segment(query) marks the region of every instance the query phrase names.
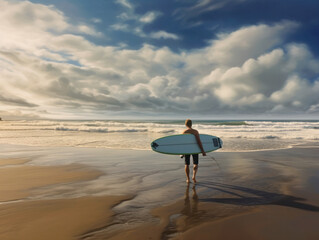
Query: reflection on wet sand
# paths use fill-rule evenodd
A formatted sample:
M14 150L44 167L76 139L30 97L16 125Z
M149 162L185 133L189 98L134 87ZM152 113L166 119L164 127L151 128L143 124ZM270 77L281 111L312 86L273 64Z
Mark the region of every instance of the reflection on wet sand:
M191 186L191 184L187 184L186 187L184 199L183 201L184 203L179 213L177 213L171 216L170 219L169 223L165 229L162 234L161 239L168 239L172 237L179 232L183 232L195 225L200 223L201 220L203 215L205 215L205 211L203 210L199 210L198 208L199 202L199 198L196 191L196 185ZM190 188L191 190L191 195L190 192Z
M183 202L180 206L182 206L179 211L176 211L176 214L171 215L169 223L165 229L162 233L161 239L169 239L198 225L208 220L212 220L217 218L219 214L216 214L216 211L205 207L204 208L200 198L197 193L198 184L194 185L188 184L187 183L184 197Z
M192 194L191 199L189 195L190 185L188 184L186 188L185 196L184 201L184 207L181 212L181 216L185 216L185 230L195 222L199 220L202 213L201 211L198 211L198 206L199 200L198 196L196 192L196 185L193 185L192 190Z

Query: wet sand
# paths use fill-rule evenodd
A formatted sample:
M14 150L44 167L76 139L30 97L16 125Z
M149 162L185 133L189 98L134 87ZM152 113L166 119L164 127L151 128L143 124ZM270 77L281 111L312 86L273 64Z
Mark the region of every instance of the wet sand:
M59 239L64 240L79 239L81 235L92 230L107 226L110 222L113 214L111 210L112 207L127 198L123 196L84 197L67 199L36 200L28 199L34 195L33 190L41 187L49 188L54 185L65 184L75 182L92 180L102 175L100 171L91 169L86 166L75 164L60 166L32 166L23 164L30 161L27 159L14 159L0 159L0 239L12 240L29 239L37 240L50 239L54 240Z
M0 239L145 239L276 239L319 239L319 231L317 226L319 221L319 147L307 145L282 150L240 153L211 153L209 158L201 158L197 184L186 184L182 161L178 158L146 151L81 149L72 148L44 150L37 148L28 148L28 152L21 148L14 157L0 156L0 206ZM12 147L6 152L11 154ZM40 149L42 156L37 155Z
M185 195L173 203L158 207L151 210L152 215L157 218L159 222L147 222L137 227L125 230L111 231L98 231L87 239L110 239L114 240L129 239L135 240L142 239L174 239L178 240L205 239L249 239L253 240L260 239L274 240L293 239L307 239L312 240L319 239L318 223L319 219L319 169L318 160L319 148L295 148L286 150L243 153L228 153L214 154L222 168L224 178L219 181L212 181L208 178L200 178L199 184L185 184Z
M109 196L105 197L86 197L71 199L46 200L22 202L3 205L0 205L0 239L13 240L27 239L38 240L61 240L81 239L81 236L87 232L107 226L111 221L113 214L111 210L112 206L119 203L126 198L122 197L114 197Z
M20 165L29 161L27 160L19 159L5 159L0 161L1 168L0 169L0 180L1 184L0 189L0 201L2 202L22 199L28 197L33 188L37 188L62 183L90 180L99 177L103 173L96 170L89 169L85 166L74 164L63 166L46 167L40 166ZM10 167L3 167L5 166L12 166ZM13 168L12 165L16 165Z

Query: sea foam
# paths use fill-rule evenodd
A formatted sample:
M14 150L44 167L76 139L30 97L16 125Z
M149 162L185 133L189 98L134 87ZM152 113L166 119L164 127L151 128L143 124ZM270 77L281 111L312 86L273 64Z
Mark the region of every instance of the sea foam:
M137 149L150 150L149 143L156 138L176 134L180 134L185 128L184 121L65 121L41 120L25 121L2 121L0 125L1 136L0 143L20 144L24 145L47 146L103 147L114 148ZM209 134L217 136L224 140L224 150L235 151L246 149L253 150L279 148L307 141L315 141L319 139L319 121L194 121L193 127L201 133Z

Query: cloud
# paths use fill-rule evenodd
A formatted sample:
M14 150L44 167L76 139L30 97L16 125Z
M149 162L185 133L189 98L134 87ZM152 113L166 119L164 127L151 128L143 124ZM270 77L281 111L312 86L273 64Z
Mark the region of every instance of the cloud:
M74 115L93 114L114 111L147 112L162 112L166 114L188 113L207 114L242 113L270 113L281 112L318 113L319 95L319 60L314 56L306 45L287 42L287 36L298 30L298 23L285 21L270 25L262 24L243 27L231 32L221 33L205 47L189 51L174 52L167 47L160 48L147 44L138 49L95 44L86 37L84 29L78 31L80 24L70 24L64 14L53 7L39 4L0 1L1 6L9 6L4 18L0 15L0 34L9 38L0 38L0 78L1 84L0 110L9 112L20 111L21 113L48 116L52 113ZM26 15L35 15L28 20L32 24L32 32L23 28L15 20L21 11L23 19ZM157 38L177 40L179 36L163 31L151 33ZM56 32L50 29L57 23L46 22L44 11L61 24ZM24 10L31 8L28 14ZM46 109L48 113L40 113ZM34 21L41 21L37 25Z
M55 97L59 99L63 99L76 101L88 104L92 103L97 105L102 104L106 107L109 105L122 106L121 102L114 98L108 96L109 92L105 87L103 92L97 90L97 89L86 86L85 88L77 86L68 79L64 77L60 77L60 78L56 80L51 82L46 88L42 89L46 94L51 94Z
M7 105L12 105L24 107L37 107L38 105L30 103L26 100L18 97L12 96L7 96L7 94L2 92L0 96L0 102Z
M215 96L220 102L229 108L246 109L257 108L262 111L282 111L283 107L302 111L306 110L312 105L319 101L319 81L310 82L308 79L299 77L306 72L310 80L319 73L319 61L315 59L305 47L304 45L295 44L291 44L282 49L278 48L268 53L261 55L256 59L250 58L239 67L217 68L208 75L202 79L201 84L202 89L209 90L210 94ZM316 65L316 70L313 66Z
M104 35L100 32L97 32L92 26L84 25L86 24L82 24L77 26L77 30L81 33L88 34L86 35L91 35L96 37L100 37Z
M87 35L100 36L100 33L93 28L85 24L70 24L64 14L52 6L48 6L40 4L34 4L30 2L9 2L0 0L0 7L7 10L0 15L1 33L7 37L0 38L0 46L3 51L7 50L9 51L16 50L19 52L23 51L28 52L28 54L40 57L54 59L58 61L66 60L67 58L61 54L52 50L50 44L58 36L66 33L75 35L82 34Z
M74 27L67 23L63 13L58 10L52 6L48 6L40 4L34 4L30 2L26 1L20 2L11 2L1 0L0 3L1 8L6 10L1 13L2 27L7 27L8 31L13 26L17 27L20 29L26 28L27 30L31 30L34 25L37 26L35 30L52 30L60 32L64 31L69 28Z
M171 39L176 40L181 39L175 34L169 33L165 31L157 31L159 32L154 32L150 34L151 37L157 39Z
M313 104L315 105L311 105L310 108L309 108L307 113L319 113L319 104Z
M286 81L284 86L280 90L273 92L270 98L272 101L278 103L283 106L289 106L293 108L302 109L312 111L314 106L319 102L319 95L318 97L319 89L319 81L315 81L314 83L311 83L305 79L301 79L300 77L296 76L292 76Z
M205 49L210 60L215 62L221 65L234 66L240 65L249 58L255 58L262 54L283 43L287 35L296 30L299 24L291 21L285 21L272 25L267 25L263 24L245 27L230 33L223 33L218 35L218 39L213 41L212 45L209 48Z
M116 24L111 25L111 28L115 29L114 30L127 32L130 31L129 25L127 24L120 23L116 23Z
M185 11L190 12L191 12L194 14L198 15L205 12L212 11L219 9L225 6L229 1L225 0L220 1L212 0L198 0L195 5L194 5L190 7Z
M199 0L195 1L191 1L194 3L192 5L184 7L178 8L180 9L175 10L174 15L177 15L179 19L187 20L195 18L203 14L221 9L230 5L233 5L242 3L247 1L249 0Z
M129 9L134 9L134 6L127 0L116 0L115 2L123 6L124 7L125 7Z
M161 15L161 13L157 11L151 11L149 12L148 12L142 16L140 17L139 21L146 24L152 23L155 19Z
M90 20L94 23L100 23L103 21L101 19L97 18L93 18Z
M177 40L180 39L177 35L173 33L169 33L163 30L148 33L144 31L144 27L152 23L159 17L163 14L159 11L149 11L142 15L135 13L134 8L135 7L125 0L121 0L116 2L126 7L126 11L122 13L117 17L120 21L110 26L113 30L126 32L131 33L138 36L142 38L167 39Z
M54 32L61 33L66 31L70 31L76 33L80 33L91 35L100 35L101 33L97 32L94 28L87 25L83 24L74 25L69 23L63 13L51 5L48 6L40 4L34 4L30 2L26 1L20 2L11 2L0 0L0 5L1 9L5 9L0 16L1 24L2 29L6 31L8 40L10 40L11 31L13 29L21 31L21 34L17 37L21 37L27 33L36 39L39 34L43 34L43 32Z
M40 119L42 118L39 114L35 113L28 112L19 110L15 110L3 111L0 110L0 115L3 121L4 120L19 120L24 119L22 120L29 119Z

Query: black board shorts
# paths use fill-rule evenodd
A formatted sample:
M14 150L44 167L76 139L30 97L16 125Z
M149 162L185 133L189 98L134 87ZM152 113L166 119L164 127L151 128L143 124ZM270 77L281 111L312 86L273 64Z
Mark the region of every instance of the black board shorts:
M194 164L198 165L199 159L199 154L192 154L193 160L193 164ZM185 165L190 165L190 156L192 155L185 155Z

